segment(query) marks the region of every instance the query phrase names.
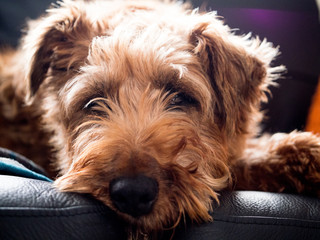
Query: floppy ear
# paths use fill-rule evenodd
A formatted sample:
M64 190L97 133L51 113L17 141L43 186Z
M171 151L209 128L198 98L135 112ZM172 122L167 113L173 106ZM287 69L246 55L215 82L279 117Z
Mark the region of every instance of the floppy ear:
M75 73L84 62L88 53L89 44L95 33L92 25L87 19L84 11L72 4L68 2L70 4L64 3L60 3L61 7L56 9L52 9L48 11L47 15L40 19L29 23L29 29L22 45L26 46L27 65L26 78L29 88L29 97L32 97L37 91L45 79L51 75L62 77Z
M271 68L270 63L278 54L278 49L272 47L272 44L265 41L262 42L258 39L252 39L248 36L236 36L232 34L227 26L222 25L220 20L214 19L214 21L199 23L193 30L190 37L190 41L194 46L194 52L198 57L210 79L213 92L215 122L231 136L234 134L247 133L249 124L251 119L254 115L258 116L259 105L262 100L266 100L265 92L272 80L279 77L278 73L284 70L284 67Z

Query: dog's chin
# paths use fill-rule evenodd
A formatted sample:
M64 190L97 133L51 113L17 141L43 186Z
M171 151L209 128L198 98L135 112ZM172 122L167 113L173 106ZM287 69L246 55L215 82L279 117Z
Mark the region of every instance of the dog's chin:
M87 181L82 178L73 174L68 175L64 175L60 177L54 182L54 186L58 191L63 192L70 192L84 194L89 194L97 200L101 202L106 206L115 212L120 219L122 219L125 224L130 230L129 232L136 232L136 234L140 234L147 235L167 230L174 229L180 221L181 215L177 209L168 209L171 207L167 204L166 210L156 201L152 209L149 213L143 215L135 216L119 211L110 198L108 189L95 186L93 186L93 183L84 185L83 182Z

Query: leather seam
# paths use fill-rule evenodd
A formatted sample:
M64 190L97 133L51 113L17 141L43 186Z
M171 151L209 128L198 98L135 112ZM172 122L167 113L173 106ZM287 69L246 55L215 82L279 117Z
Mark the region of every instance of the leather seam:
M295 227L305 228L320 229L320 222L316 222L315 224L319 224L319 226L307 226L307 224L314 224L311 222L302 222L306 225L295 223L280 223L282 222L276 223L270 223L256 222L244 221L230 220L226 220L214 218L213 223L216 221L219 222L223 222L235 224L255 225L261 225L278 226ZM272 219L273 218L269 219L272 220ZM279 220L278 218L277 220Z

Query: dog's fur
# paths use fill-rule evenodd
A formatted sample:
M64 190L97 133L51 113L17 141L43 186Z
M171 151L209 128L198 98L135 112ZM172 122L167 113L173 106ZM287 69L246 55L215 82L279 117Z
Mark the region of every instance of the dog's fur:
M48 169L48 158L52 152L52 161L59 173L54 185L61 191L89 193L103 202L141 232L151 233L175 226L183 216L187 215L192 221L210 221L211 199L218 201L218 192L230 186L239 189L305 193L320 197L320 139L310 133L295 132L255 138L261 118L260 103L267 100L268 87L284 70L283 66L271 67L271 62L278 54L278 48L274 48L270 42L249 36L237 36L213 13L202 13L190 10L188 5L173 2L143 1L64 1L56 8L50 9L42 18L30 22L27 33L16 51L3 51L0 56L0 101L1 145L24 154ZM119 210L110 197L110 182L120 177L133 177L142 175L156 180L158 191L151 212L137 218Z

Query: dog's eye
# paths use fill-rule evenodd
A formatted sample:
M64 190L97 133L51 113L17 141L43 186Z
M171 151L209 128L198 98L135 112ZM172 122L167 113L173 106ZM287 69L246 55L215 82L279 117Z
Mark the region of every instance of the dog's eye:
M185 97L181 94L178 94L174 95L170 102L170 105L173 106L178 106L183 104L185 100Z
M174 95L173 96L170 101L169 104L168 108L174 110L183 110L184 107L187 107L196 105L197 101L195 99L188 95L184 93L178 93Z

